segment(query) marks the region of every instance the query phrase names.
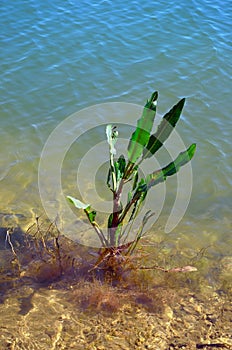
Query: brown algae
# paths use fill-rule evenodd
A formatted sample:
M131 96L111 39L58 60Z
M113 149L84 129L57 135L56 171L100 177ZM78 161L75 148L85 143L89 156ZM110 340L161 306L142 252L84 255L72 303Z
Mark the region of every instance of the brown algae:
M231 257L225 257L215 262L207 269L207 255L195 254L195 262L199 272L188 274L175 273L171 274L158 270L132 269L127 271L118 282L114 283L113 275L102 274L101 270L89 272L94 260L87 248L79 245L64 237L57 237L54 226L44 240L36 234L26 235L17 229L10 236L17 258L12 251L12 247L3 238L6 231L2 230L0 255L1 263L1 302L0 307L1 317L0 326L1 332L0 349L198 349L223 348L230 349L232 345L231 322ZM138 252L131 264L137 267L146 266L152 257L156 256L157 265L161 265L165 256L166 266L173 267L175 262L169 259L158 245L141 249L143 253ZM178 263L190 263L185 257L179 258ZM207 276L209 270L214 277L210 280Z

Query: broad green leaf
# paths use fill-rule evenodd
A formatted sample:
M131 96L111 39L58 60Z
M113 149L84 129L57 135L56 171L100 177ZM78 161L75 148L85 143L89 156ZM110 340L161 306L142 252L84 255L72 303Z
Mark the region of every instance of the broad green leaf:
M167 113L164 116L159 126L158 127L156 132L150 136L148 143L146 147L143 152L143 159L149 158L153 155L161 148L163 144L167 139L176 125L180 117L185 101L184 97Z
M86 204L75 198L70 196L67 196L67 199L73 204L74 204L75 207L79 209L84 209L84 210L90 207L90 205L88 204Z
M152 92L151 98L148 100L147 101L144 107L148 109L153 110L155 113L156 111L157 101L158 97L158 93L156 90L153 94Z
M79 200L73 197L69 196L67 196L68 200L73 204L74 204L75 207L79 209L83 209L85 212L91 224L95 221L96 213L96 211L94 210L92 210L91 206L89 204L85 204Z
M144 108L141 118L137 121L137 125L136 129L132 135L128 146L128 155L129 163L135 164L138 159L142 154L144 148L147 144L149 140L155 116L156 111L156 107L158 95L158 92L154 92L151 97L147 102Z
M180 153L176 159L165 167L161 169L154 172L146 177L146 181L147 187L148 189L153 186L157 185L157 184L165 181L167 177L172 175L178 172L180 168L190 161L194 155L196 148L196 144L192 144L186 151Z

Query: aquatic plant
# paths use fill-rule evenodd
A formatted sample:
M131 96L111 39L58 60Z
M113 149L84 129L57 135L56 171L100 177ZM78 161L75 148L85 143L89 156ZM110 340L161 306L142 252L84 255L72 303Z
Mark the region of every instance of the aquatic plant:
M171 162L166 166L149 174L145 178L140 178L140 166L143 161L155 155L157 151L161 148L175 127L180 117L185 101L183 97L169 112L164 115L155 133L151 134L156 112L158 94L157 90L146 103L140 118L137 122L137 126L130 139L127 150L127 159L123 154L116 158L116 150L115 146L117 141L118 135L117 127L112 125L106 126L106 134L109 147L109 169L107 179L107 185L112 193L112 212L108 218L108 231L106 236L96 220L97 213L92 207L71 196L67 196L68 200L77 208L83 210L97 234L102 246L99 252L99 256L93 268L96 269L102 264L108 269L117 270L128 262L128 258L134 251L144 234L144 228L148 220L155 214L150 210L146 212L137 231L133 240L127 243L128 237L136 218L140 212L144 201L150 189L160 183L166 181L167 177L171 176L177 173L181 167L188 163L194 155L196 147L195 143L191 144L188 148L179 154L174 161ZM122 195L127 183L131 183L131 187L127 194L127 202L123 206L122 199ZM184 272L193 270L190 266L175 270ZM163 271L170 271L163 268Z

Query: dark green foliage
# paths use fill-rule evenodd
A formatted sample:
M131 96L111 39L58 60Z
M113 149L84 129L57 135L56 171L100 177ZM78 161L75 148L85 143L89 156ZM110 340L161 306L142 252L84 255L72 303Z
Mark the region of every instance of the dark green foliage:
M174 162L169 163L167 166L161 169L154 172L146 177L146 181L147 187L148 189L153 186L166 180L167 177L173 175L179 171L180 167L184 165L189 162L192 158L195 152L196 146L196 144L192 144L186 151L180 153Z
M191 160L195 152L196 144L192 144L189 148L178 155L175 160L171 162L166 166L147 175L145 179L139 177L139 166L143 160L152 156L160 149L175 127L180 117L185 101L183 97L169 112L165 114L155 133L151 134L156 112L158 93L155 91L145 105L141 118L137 122L137 126L131 137L128 146L128 161L122 154L117 160L115 146L117 141L118 133L115 126L108 125L106 129L107 140L109 145L110 162L107 180L107 184L112 192L112 212L108 219L108 234L106 238L103 232L95 220L96 213L89 204L85 204L69 195L68 198L78 209L83 209L88 217L90 223L94 228L99 238L104 249L97 262L94 268L98 266L107 257L114 256L118 254L129 255L133 252L142 236L144 227L149 219L155 214L150 211L147 212L144 217L133 241L126 244L125 243L133 223L138 214L150 188L160 183L165 181L167 177L171 176L178 172L180 168ZM127 202L124 206L121 201L121 197L124 189L124 183L131 182L131 190L128 191L127 198Z
M143 113L141 117L137 122L137 127L135 131L132 135L128 146L128 159L129 163L131 163L135 164L138 159L141 155L149 140L151 131L153 126L156 110L156 106L157 102L158 94L156 91L147 102L144 108Z
M147 147L144 149L143 154L143 159L151 157L153 155L160 149L171 133L179 119L185 102L185 99L183 98L164 116L160 124L157 129L156 133L151 135L148 142Z

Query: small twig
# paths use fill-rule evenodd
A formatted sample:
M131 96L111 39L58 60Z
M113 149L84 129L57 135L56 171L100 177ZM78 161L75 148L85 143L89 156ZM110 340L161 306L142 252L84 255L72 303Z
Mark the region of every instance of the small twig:
M12 252L14 256L17 263L19 269L20 269L20 265L19 260L14 248L13 243L12 245L10 234L13 232L12 229L8 229L6 233L6 235L5 242L9 242L8 243L10 246Z
M133 269L146 270L154 270L154 269L163 271L164 272L168 272L168 270L162 267L155 265L156 266L146 267L147 266L136 267Z
M59 265L60 272L61 276L63 272L62 260L60 252L59 237L58 235L58 237L54 237L55 255L56 254Z
M195 256L191 259L191 263L197 262L198 261L205 256L207 251L212 245L210 245L205 247L204 247L199 250Z
M11 241L10 234L12 233L12 229L8 229L6 235L5 242L8 242L9 246L10 245L12 252L15 257L17 257L17 255L14 249L13 245Z
M155 265L156 266L147 267L141 266L143 267L139 267L136 269L151 270L155 270L153 269L161 270L161 271L170 273L171 272L188 272L197 271L197 268L196 268L192 266L176 267L177 268L166 269L162 267Z

